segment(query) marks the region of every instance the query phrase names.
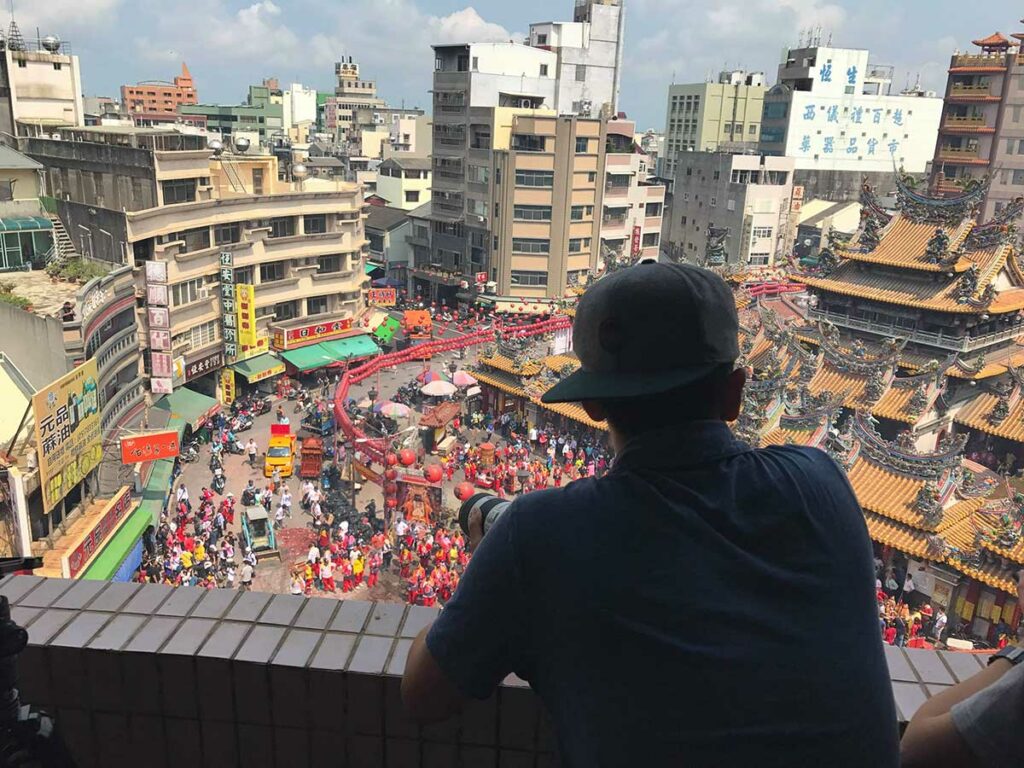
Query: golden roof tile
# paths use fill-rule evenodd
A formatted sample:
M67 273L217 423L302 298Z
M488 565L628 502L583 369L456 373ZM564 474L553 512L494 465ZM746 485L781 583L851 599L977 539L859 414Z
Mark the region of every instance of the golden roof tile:
M948 563L964 574L997 589L1004 591L1011 595L1017 596L1017 584L1011 577L1012 570L1005 567L1000 564L991 562L975 567L954 559L947 559Z
M606 422L598 422L591 419L582 406L576 403L546 403L540 402L539 398L533 398L533 402L537 403L540 407L571 419L590 427L605 431L608 429Z
M517 366L515 362L509 358L501 354L497 354L488 358L480 357L479 363L494 369L508 373L525 376L534 376L542 370L542 363L535 361L528 361L521 367Z
M808 386L812 394L818 396L825 390L844 397L844 405L850 408L859 408L870 407L870 403L865 401L865 391L868 381L868 376L860 374L839 371L827 360L823 360Z
M528 396L526 391L514 377L495 372L474 370L473 375L480 383L494 387L508 394L525 398Z
M569 355L551 355L542 359L541 362L544 366L557 373L561 372L565 366L570 366L575 370L580 367L580 362L576 357Z
M956 423L1016 442L1024 442L1024 397L1020 398L1010 410L1006 417L997 424L993 423L989 418L999 399L996 394L989 392L982 392L976 396L956 413L952 419Z
M761 437L761 446L765 447L777 445L785 445L789 444L798 445L810 445L818 429L795 429L779 427L768 432Z
M901 213L896 215L882 233L881 240L873 250L866 252L860 252L854 249L841 251L839 255L850 260L889 265L929 272L948 271L949 268L938 264L931 264L924 261L927 245L934 235L937 228L941 228L950 239L949 248L953 250L961 245L975 224L972 219L965 219L959 225L938 227L933 223L916 223ZM958 272L965 271L971 264L970 259L961 259L953 269Z
M918 559L935 557L936 553L929 542L929 534L872 512L865 510L864 516L870 538L876 542L896 549Z
M913 425L927 412L928 407L917 413L912 412L910 405L917 390L916 387L899 386L890 386L882 396L871 408L872 414L878 417L886 418Z

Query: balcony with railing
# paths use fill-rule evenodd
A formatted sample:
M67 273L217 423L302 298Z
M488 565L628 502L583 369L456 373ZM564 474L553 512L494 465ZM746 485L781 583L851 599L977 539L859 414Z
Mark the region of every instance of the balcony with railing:
M984 115L979 115L959 116L953 115L951 116L946 116L941 125L941 131L945 133L958 134L988 134L995 133L995 127L988 125Z
M991 86L989 83L973 84L964 84L956 83L951 86L948 98L950 101L965 102L997 102L1001 100L1001 96L991 93Z
M808 318L812 320L828 321L837 326L848 329L867 332L876 335L891 338L902 338L909 341L955 352L973 352L1006 341L1014 339L1024 334L1024 328L1020 323L1014 322L1000 330L980 335L960 334L927 331L900 326L892 323L885 323L859 318L855 318L840 312L808 309Z
M936 157L937 160L953 164L968 165L986 165L990 162L989 158L982 156L979 148L967 148L947 146L941 146L938 151Z
M547 712L525 682L510 675L487 701L471 703L450 721L424 727L408 717L401 702L400 682L414 637L437 616L437 608L190 587L14 576L0 582L0 592L11 601L13 620L28 630L28 644L18 660L18 685L23 702L56 714L58 733L77 764L85 768L164 768L197 764L226 766L319 767L326 763L356 766L468 766L553 768L558 764L556 739ZM929 697L982 671L986 655L884 646L898 721L905 723Z
M1006 55L1002 53L969 53L967 54L959 54L953 57L949 71L951 73L998 73L1007 71Z

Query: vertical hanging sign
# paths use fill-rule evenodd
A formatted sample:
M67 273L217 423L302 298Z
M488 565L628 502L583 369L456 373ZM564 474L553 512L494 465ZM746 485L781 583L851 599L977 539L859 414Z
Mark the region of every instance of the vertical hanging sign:
M220 271L222 315L222 321L225 357L228 364L237 361L239 343L237 321L237 305L235 293L235 286L233 260L233 252L223 250L220 254Z

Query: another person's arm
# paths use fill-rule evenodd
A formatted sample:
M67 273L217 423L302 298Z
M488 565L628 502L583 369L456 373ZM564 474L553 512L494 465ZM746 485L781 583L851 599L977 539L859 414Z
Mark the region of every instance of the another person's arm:
M923 704L909 723L901 744L901 761L904 768L956 768L983 765L1019 765L1024 758L1024 664L1014 665L1003 659L997 659L987 668L969 679L933 697ZM1024 605L1024 573L1018 584L1019 601Z
M471 698L484 699L518 666L525 636L526 604L514 541L513 515L508 510L484 538L478 512L470 520L470 544L474 554L453 598L432 625L421 631L410 650L402 683L402 696L406 707L415 718L424 722L434 722L446 719L458 711Z

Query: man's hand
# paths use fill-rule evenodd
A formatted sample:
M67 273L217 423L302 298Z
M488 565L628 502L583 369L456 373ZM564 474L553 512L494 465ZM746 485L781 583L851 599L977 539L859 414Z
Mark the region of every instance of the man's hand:
M475 506L470 513L468 520L468 525L469 529L468 536L468 550L471 552L476 550L482 540L484 535L483 522L483 518L479 508Z

